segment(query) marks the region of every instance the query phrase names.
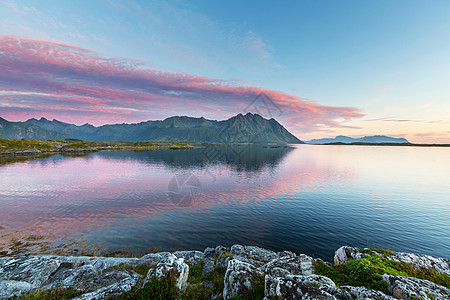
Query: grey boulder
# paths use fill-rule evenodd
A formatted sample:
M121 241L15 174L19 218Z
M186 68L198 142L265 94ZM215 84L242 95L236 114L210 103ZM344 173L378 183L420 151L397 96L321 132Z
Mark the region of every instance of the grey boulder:
M249 291L255 289L255 275L259 276L263 276L263 273L258 270L255 266L245 262L240 261L236 259L233 259L228 262L228 265L224 280L223 299L227 300L232 298L236 296L245 297Z
M273 275L280 274L280 269L287 271L287 274L296 275L313 275L313 258L306 255L302 254L294 257L283 257L275 259L266 264L264 269L266 274Z
M106 286L89 293L84 294L74 299L80 300L84 300L105 299L112 298L130 290L139 283L143 276L132 271L128 270L115 270L117 271L110 272L104 275L109 274L111 278L103 278L106 279L102 282L97 282L93 286L97 286L106 285ZM126 274L118 274L118 271L127 271L128 276L127 276L120 280L118 280ZM113 284L105 285L112 282L114 282Z
M336 290L334 282L330 279L324 276L316 275L310 275L306 276L300 275L288 275L284 277L277 277L266 275L265 280L265 298L268 299L338 299L332 294Z
M150 269L144 282L144 287L152 277L161 278L167 276L172 276L175 280L175 284L180 290L184 290L186 286L187 281L189 272L189 266L185 263L183 258L177 258L172 255L171 259L164 260L157 264L155 268Z
M405 299L418 298L426 300L430 299L450 299L450 289L426 280L419 279L411 277L396 276L392 275L384 274L382 279L388 283L388 290L392 293L395 298L401 299Z

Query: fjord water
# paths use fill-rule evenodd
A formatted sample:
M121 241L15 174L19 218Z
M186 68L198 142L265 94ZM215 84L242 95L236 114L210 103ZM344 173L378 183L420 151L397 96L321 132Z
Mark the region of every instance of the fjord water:
M331 260L335 250L342 245L384 247L398 251L413 252L449 257L450 239L450 148L299 145L277 148L261 145L249 146L226 146L185 150L164 150L149 152L102 152L76 157L58 155L19 162L3 162L0 166L0 233L4 242L18 232L45 237L56 242L79 239L108 251L126 250L142 254L152 247L161 250L180 249L201 250L208 246L240 244L256 245L275 250L289 250Z

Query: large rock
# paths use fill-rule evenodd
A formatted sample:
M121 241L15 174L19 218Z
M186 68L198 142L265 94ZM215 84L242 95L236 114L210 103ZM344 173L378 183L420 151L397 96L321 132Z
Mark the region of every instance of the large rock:
M416 268L423 268L432 269L439 273L446 274L450 275L450 260L448 259L436 257L428 255L417 254L411 253L406 253L398 252L393 256L387 258L398 261L404 262Z
M177 251L172 254L174 255L178 258L183 258L185 263L186 263L191 266L196 264L200 261L203 260L204 253L200 251Z
M314 275L305 276L299 275L288 275L284 277L277 277L266 275L265 278L265 298L270 299L337 299L332 293L336 293L336 288L334 282L330 279L324 276Z
M230 251L233 258L245 262L249 263L255 266L260 267L272 260L280 257L276 252L268 250L255 246L244 246L235 244L231 247ZM296 254L291 254L294 255Z
M285 274L298 275L313 275L313 258L303 254L298 255L300 256L288 257L283 257L275 259L266 264L264 270L266 274L271 275L279 275L283 273ZM279 270L281 269L287 271L287 274Z
M152 260L144 260L136 258L126 258L106 257L97 257L95 258L86 264L91 264L94 268L97 274L99 274L106 270L119 265L128 265L132 266L145 265L150 265L154 263Z
M354 300L370 300L394 300L394 298L376 290L372 290L364 287L342 286L341 288L337 288L332 280L325 276L313 275L304 276L294 275L281 276L281 277L266 275L265 282L265 295L266 299L327 299Z
M341 286L339 290L346 292L350 295L349 299L353 299L357 300L361 299L380 300L393 300L396 299L392 297L383 293L383 292L375 290L360 286L359 287L347 286ZM337 294L333 294L339 299L348 299L344 297L339 297L339 292L335 293Z
M140 279L144 277L143 276L133 271L125 269L118 269L106 273L77 282L74 286L75 289L80 291L97 290L118 283L128 278L136 278Z
M126 270L116 270L107 274L114 273L113 278L117 279L121 278L124 274L119 274L119 271L125 271L130 276L127 276L121 280L89 293L84 294L74 299L80 300L84 300L105 299L113 298L123 293L131 290L135 286L139 283L143 276L132 271ZM103 283L98 282L98 286L109 283L115 280L110 280L106 278Z
M71 266L61 267L66 263L63 263L57 271L45 282L41 288L45 289L64 288L73 286L80 282L84 279L90 276L93 276L97 274L93 266L91 265L86 265L74 268L71 268Z
M129 265L133 266L142 265L152 265L155 260L149 259L125 258L91 257L55 256L44 255L41 256L4 257L0 259L0 278L2 294L1 298L6 298L14 296L18 296L24 293L30 292L36 289L45 289L62 288L74 286L81 282L87 277L97 275L112 267L119 265ZM164 255L161 255L157 261L160 261Z
M186 286L187 281L189 272L189 266L185 263L183 258L177 258L174 256L166 260L162 261L157 264L155 268L150 269L144 282L144 287L152 277L161 278L167 276L172 276L175 280L175 284L180 290L184 290Z
M402 299L416 299L418 298L427 300L442 299L450 299L450 289L426 280L419 279L411 277L396 276L392 275L384 274L382 279L388 283L388 290L392 293L395 298Z
M258 270L254 265L234 259L233 259L228 262L228 265L224 280L223 299L227 300L233 297L238 296L245 297L249 291L255 289L255 276L263 276L263 273Z
M27 282L22 281L8 280L0 280L0 299L6 299L14 297L18 297L32 290L34 287L33 285Z
M157 253L153 253L147 254L141 257L140 260L146 261L149 262L156 264L163 261L172 261L172 260L177 258L172 253L168 252L161 252Z
M61 261L57 257L51 256L37 256L31 257L21 256L2 261L4 262L0 266L0 281L5 280L11 280L29 283L34 287L39 287L59 268Z
M352 259L359 259L363 257L363 253L361 253L359 248L356 248L347 246L343 246L341 247L335 251L334 262L337 265L343 264Z

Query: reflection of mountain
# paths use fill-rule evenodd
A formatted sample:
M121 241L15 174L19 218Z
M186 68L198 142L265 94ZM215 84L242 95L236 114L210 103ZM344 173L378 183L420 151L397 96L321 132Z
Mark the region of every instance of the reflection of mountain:
M281 162L294 148L266 148L260 145L230 147L223 145L217 148L200 148L189 150L164 150L151 152L109 151L95 153L82 157L65 157L59 154L23 163L7 164L0 166L7 176L3 178L2 185L8 188L0 192L4 205L0 211L0 224L8 228L7 232L11 233L20 228L24 232L59 239L64 239L80 233L110 226L114 223L124 222L127 229L132 223L141 224L135 218L144 218L148 220L165 214L180 211L188 217L192 212L200 213L224 203L237 202L241 204L253 198L263 201L264 197L279 189L270 187L275 182L280 182L272 177L272 168L279 167ZM191 204L186 207L170 198L170 183L174 176L178 178L191 175L197 176L199 181L193 185L202 192L195 194L195 199L189 199ZM253 185L239 181L242 174L257 174L253 178ZM199 159L216 151L216 160ZM25 185L28 190L19 196L12 191L23 189ZM185 191L181 188L179 197L185 197ZM17 174L22 174L22 181L17 181ZM213 174L205 172L212 169ZM281 184L287 184L284 178ZM0 237L0 248L3 243Z
M162 150L150 152L127 152L125 153L112 151L108 152L101 152L97 155L104 157L122 159L132 159L140 161L156 163L160 162L169 168L186 169L204 167L210 165L214 165L221 164L229 166L237 171L251 172L258 171L265 167L275 167L282 159L286 154L294 149L290 147L266 147L259 145L221 145L219 146L210 146L202 148L197 148L189 150Z

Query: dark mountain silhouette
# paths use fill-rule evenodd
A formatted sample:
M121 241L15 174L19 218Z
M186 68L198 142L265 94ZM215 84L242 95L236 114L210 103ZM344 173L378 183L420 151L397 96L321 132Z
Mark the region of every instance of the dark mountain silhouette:
M35 139L39 140L73 138L89 141L126 141L135 142L142 141L221 143L246 143L250 142L261 143L304 143L290 133L274 119L266 119L257 114L248 113L245 115L239 114L229 119L220 121L182 116L174 116L161 121L150 121L133 124L121 124L105 125L97 127L87 124L80 126L55 120L50 121L44 118L38 119L33 118L25 122L14 122L15 126L27 127L39 128L39 132L32 135L5 133L0 127L0 137L12 139Z

